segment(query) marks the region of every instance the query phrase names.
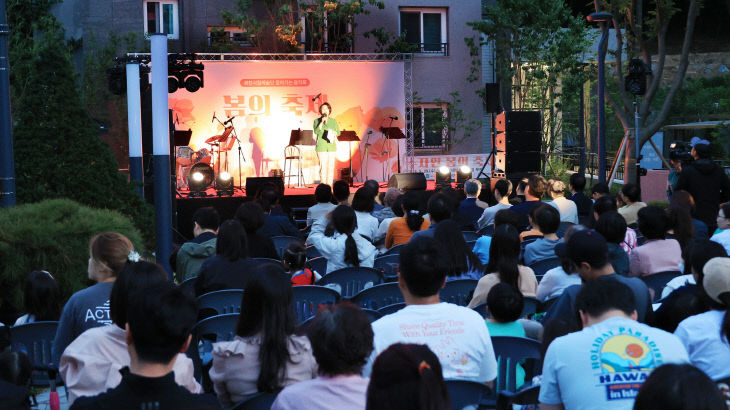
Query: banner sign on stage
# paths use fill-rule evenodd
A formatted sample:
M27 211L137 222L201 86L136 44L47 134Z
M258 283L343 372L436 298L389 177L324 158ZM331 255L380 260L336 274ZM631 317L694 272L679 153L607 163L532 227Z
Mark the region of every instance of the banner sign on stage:
M423 172L428 180L434 180L436 171L442 166L448 166L454 174L460 166L465 165L469 166L472 171L472 175L476 176L481 168L489 158L488 152L483 154L469 154L449 155L417 156L413 158L414 162L413 167L414 172ZM492 171L488 164L484 171L487 175Z
M228 139L237 135L241 149L241 177L268 176L271 170L284 169L284 149L288 144L292 130L312 130L314 120L320 117L319 108L326 101L332 106L331 118L336 119L340 130L355 131L360 142L337 142L335 169L348 168L352 157L353 174L357 181L368 179L386 180L389 175L397 172L397 157L400 152L402 170L406 167L406 139L392 140L384 138L381 127L397 127L405 132L405 110L404 65L402 61L385 62L345 61L205 61L204 80L206 85L192 95L183 88L170 95L168 107L174 110L178 130L192 129L190 147L196 151L215 148L205 142L211 137L224 134L225 128L221 123L232 117L233 132ZM301 145L305 182L311 183L319 179L319 164L314 146ZM228 171L238 182L238 143L227 144L221 141L221 147L231 148L221 155L220 171Z

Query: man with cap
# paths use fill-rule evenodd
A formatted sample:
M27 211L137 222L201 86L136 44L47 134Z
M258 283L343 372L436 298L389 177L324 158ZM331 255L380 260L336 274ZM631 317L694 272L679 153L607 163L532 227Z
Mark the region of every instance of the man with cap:
M706 373L712 380L730 379L730 347L727 342L730 331L728 324L730 308L730 257L715 257L706 263L703 270L702 288L712 301L710 311L689 317L680 322L674 334L680 339L689 353L690 363Z
M682 190L688 191L694 199L696 204L694 217L707 225L709 234L712 235L717 227L716 219L720 204L730 200L730 180L721 167L711 160L711 145L708 141L694 136L691 141L692 149L691 154L695 161L683 167L676 184L675 191Z
M567 242L562 242L556 245L555 252L559 257L566 257L572 261L583 283L596 280L600 283L604 281L616 281L628 286L633 294L638 322L650 322L653 315L649 290L642 280L635 278L629 278L616 274L608 258L608 250L605 238L595 230L587 230L574 233ZM563 320L569 323L573 322L576 318L575 299L582 285L574 285L565 289L563 293L547 312L545 316L544 323L557 319Z

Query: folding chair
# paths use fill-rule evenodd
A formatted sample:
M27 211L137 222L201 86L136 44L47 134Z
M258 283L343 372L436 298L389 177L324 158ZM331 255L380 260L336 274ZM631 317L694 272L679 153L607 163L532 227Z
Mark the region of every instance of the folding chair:
M58 372L58 364L53 362L54 339L58 326L58 321L41 321L10 327L11 351L20 352L25 353L31 364L33 371L31 377L31 386L38 387L50 387L51 394L57 394L55 386L63 384ZM57 354L60 358L61 351ZM35 395L32 400L35 402Z
M291 236L275 236L271 238L271 239L277 252L279 258L283 258L283 252L291 242L301 242L303 241L299 238Z
M199 315L202 317L208 317L223 314L235 313L236 314L240 313L243 293L243 289L226 289L228 290L223 290L206 293L198 297L196 301L199 311Z

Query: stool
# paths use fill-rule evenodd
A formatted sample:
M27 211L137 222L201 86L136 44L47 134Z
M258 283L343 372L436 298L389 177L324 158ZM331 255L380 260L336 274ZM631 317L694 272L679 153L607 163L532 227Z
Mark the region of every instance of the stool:
M287 186L291 188L291 182L290 184L291 177L297 177L297 187L302 187L302 183L304 179L302 171L302 164L301 151L299 147L293 145L289 145L285 147L284 164L284 177L287 181ZM296 169L297 173L293 175L291 169L293 161L297 161L297 167Z

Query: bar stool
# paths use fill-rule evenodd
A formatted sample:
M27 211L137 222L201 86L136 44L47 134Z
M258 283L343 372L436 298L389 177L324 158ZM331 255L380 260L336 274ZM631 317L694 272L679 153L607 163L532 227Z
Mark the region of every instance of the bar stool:
M284 162L284 170L285 172L284 179L286 179L287 185L289 187L291 187L291 177L297 177L297 187L302 187L302 183L304 179L302 171L302 163L301 152L300 148L294 145L289 145L285 147ZM296 174L293 174L291 169L293 161L297 162Z

